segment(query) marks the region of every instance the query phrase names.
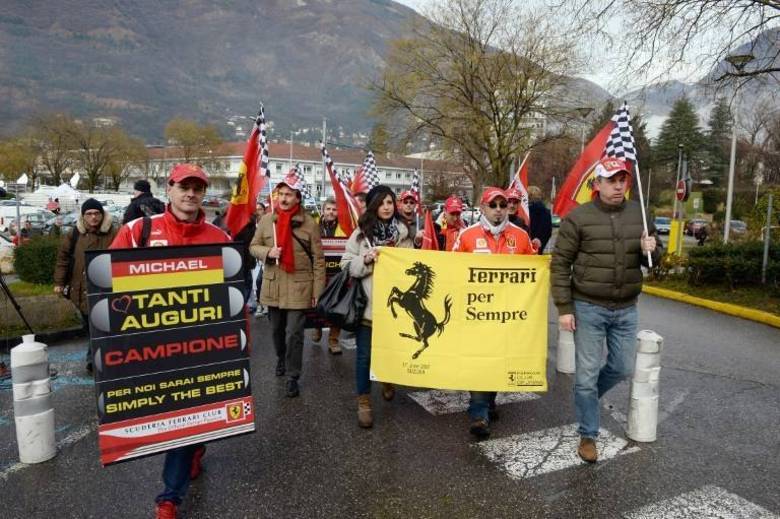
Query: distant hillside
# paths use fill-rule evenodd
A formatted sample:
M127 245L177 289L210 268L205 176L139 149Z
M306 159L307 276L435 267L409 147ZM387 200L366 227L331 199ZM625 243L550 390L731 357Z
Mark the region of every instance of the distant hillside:
M229 137L225 123L230 115L253 115L262 99L277 136L284 136L290 128L318 127L326 116L329 128L342 127L346 133L369 131L371 123L366 114L372 100L362 87L381 70L388 40L400 36L411 19L420 17L415 11L389 0L168 0L161 2L112 2L105 0L60 0L53 2L5 1L0 4L0 117L2 132L13 132L25 118L39 111L68 111L79 117L116 117L128 130L149 140L160 140L165 123L176 114L216 124ZM593 83L577 79L577 88L584 97L605 98L608 94Z
M713 79L719 77L725 70L729 70L730 64L722 62L710 73L705 75L695 83L684 83L677 81L671 81L655 84L629 92L621 96L645 114L650 135L655 137L676 100L684 94L691 100L697 110L702 128L706 127L707 121L716 96L720 95L730 99L732 92L728 87L717 91ZM760 100L768 100L775 106L780 107L780 98L776 97L780 89L780 77L768 75L748 83L741 89L738 97L740 110L750 112ZM734 50L734 54L752 53L756 58L756 62L767 65L769 60L774 60L780 51L780 29L770 29L765 31L754 40L743 45Z

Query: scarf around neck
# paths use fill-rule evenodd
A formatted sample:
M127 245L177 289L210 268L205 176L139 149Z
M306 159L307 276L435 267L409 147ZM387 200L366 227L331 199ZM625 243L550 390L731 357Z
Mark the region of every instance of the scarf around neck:
M281 248L280 266L285 272L292 273L295 271L292 229L292 217L299 211L299 203L287 210L284 210L280 208L276 214L276 226L277 246Z
M480 218L480 223L483 228L484 229L495 237L497 237L503 232L507 225L509 219L506 219L498 225L492 225L483 214Z
M375 246L379 246L386 245L393 246L398 242L399 234L398 223L395 218L385 221L378 218L373 228L372 245Z

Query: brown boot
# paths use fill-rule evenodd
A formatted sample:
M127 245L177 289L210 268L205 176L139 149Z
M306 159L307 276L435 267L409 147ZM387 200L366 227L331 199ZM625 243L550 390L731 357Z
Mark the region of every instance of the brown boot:
M342 354L342 350L339 341L339 330L335 328L335 334L334 332L334 328L331 328L328 339L328 345L329 353L333 355L338 355Z
M578 449L578 454L581 459L589 463L595 463L598 458L597 448L594 438L582 437Z
M314 329L312 336L312 341L314 342L318 342L321 340L322 336L322 330L320 329Z
M373 419L372 415L370 394L366 394L357 396L358 408L358 423L361 428L371 428L373 424Z
M389 383L384 383L383 381L382 386L382 396L385 401L392 401L395 395L395 389L393 385Z

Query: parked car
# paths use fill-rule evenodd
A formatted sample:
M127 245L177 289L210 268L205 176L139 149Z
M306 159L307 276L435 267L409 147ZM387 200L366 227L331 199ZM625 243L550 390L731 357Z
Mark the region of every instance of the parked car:
M32 213L21 215L20 218L22 222L30 221L34 234L43 234L47 222L56 215L50 211L43 209L38 209L37 211ZM12 234L16 232L17 226L16 218L9 221L8 229Z
M669 234L671 227L671 219L667 217L656 217L654 220L654 225L658 234Z
M17 213L17 209L15 201L3 201L0 204L0 232L8 232L9 225L16 217ZM18 208L20 216L22 216L40 211L41 209L22 202Z
M742 235L746 234L747 230L747 225L744 221L738 220L730 220L730 233L733 233L735 235Z
M208 195L204 197L203 206L207 207L220 208L218 209L224 208L228 204L227 200L217 196L213 195Z
M701 227L706 226L709 222L706 220L697 218L690 220L686 223L684 233L689 235L693 237Z

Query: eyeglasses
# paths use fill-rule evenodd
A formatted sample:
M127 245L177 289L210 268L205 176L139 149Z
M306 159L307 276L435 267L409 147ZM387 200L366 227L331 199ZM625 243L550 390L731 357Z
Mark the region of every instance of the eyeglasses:
M499 208L504 209L506 209L508 205L506 202L501 203L491 202L489 205L490 208L493 209Z

